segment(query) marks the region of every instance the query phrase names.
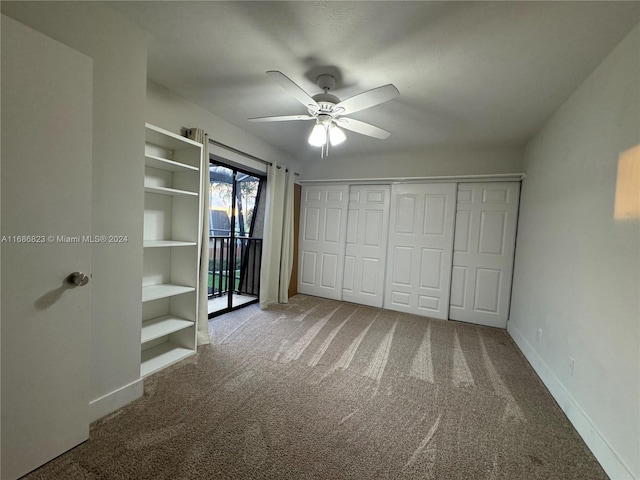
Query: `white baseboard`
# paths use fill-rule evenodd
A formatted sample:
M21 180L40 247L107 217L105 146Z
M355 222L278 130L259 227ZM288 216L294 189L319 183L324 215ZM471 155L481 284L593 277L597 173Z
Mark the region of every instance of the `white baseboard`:
M593 424L588 416L576 402L557 377L518 329L514 326L512 321L507 324L507 331L562 409L572 424L607 474L613 480L638 480L612 447Z
M90 422L97 420L115 411L142 396L144 383L141 378L112 392L90 402L89 409Z

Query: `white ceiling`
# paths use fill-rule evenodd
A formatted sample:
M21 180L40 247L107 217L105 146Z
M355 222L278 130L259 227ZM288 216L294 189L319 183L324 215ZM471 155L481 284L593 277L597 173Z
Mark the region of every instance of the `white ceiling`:
M433 2L375 1L339 2L131 1L107 3L149 33L148 77L215 114L299 159L317 158L319 151L305 142L312 122L249 123L249 117L306 113L305 108L265 75L266 70L280 70L311 95L320 92L314 81L319 73L334 73L339 83L333 93L342 99L390 82L400 90L400 97L351 116L393 132L389 139L378 140L347 131L348 141L332 151L331 156L349 156L435 147L510 146L524 144L640 19L640 2Z

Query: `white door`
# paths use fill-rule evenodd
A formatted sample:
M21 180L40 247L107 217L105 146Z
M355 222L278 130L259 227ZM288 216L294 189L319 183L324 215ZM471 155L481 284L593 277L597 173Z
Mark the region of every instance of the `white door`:
M301 202L301 217L299 251L299 260L300 270L298 278L298 292L338 300L342 300L342 288L348 197L348 186L344 185L329 186L325 185L319 186L303 186Z
M432 184L409 184L392 186L385 298L385 308L442 319L446 319L448 314L455 206L456 183L434 183Z
M389 185L359 186L350 186L348 209L343 288L343 300L375 307L382 307L383 303L386 252L387 246L390 197L390 189Z
M495 183L459 184L458 190L453 263L449 317L455 320L496 327L505 328L507 323L510 300L512 273L519 195L519 182L497 182Z
M1 142L1 253L2 319L1 342L1 478L5 480L17 478L89 438L90 286L73 287L64 280L74 270L90 274L90 244L81 236L90 234L92 143L92 61L87 57L3 15L1 34L2 89L1 94L2 137Z

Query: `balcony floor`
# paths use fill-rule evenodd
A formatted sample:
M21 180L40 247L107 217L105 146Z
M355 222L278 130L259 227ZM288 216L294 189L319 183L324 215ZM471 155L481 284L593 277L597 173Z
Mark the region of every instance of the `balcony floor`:
M208 300L208 312L209 314L223 310L227 308L228 302L228 295L223 295L219 297L215 297ZM255 301L259 297L250 295L241 295L233 294L232 304L233 308L239 307L248 303Z

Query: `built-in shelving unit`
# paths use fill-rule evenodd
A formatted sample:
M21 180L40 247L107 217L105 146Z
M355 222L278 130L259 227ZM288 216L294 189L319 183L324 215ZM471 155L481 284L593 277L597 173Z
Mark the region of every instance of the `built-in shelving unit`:
M144 193L145 198L143 247L144 253L142 288L141 357L141 377L145 377L195 353L197 324L199 264L201 229L201 166L202 145L198 143L147 123L146 128Z

